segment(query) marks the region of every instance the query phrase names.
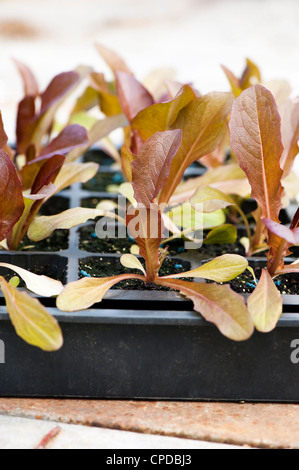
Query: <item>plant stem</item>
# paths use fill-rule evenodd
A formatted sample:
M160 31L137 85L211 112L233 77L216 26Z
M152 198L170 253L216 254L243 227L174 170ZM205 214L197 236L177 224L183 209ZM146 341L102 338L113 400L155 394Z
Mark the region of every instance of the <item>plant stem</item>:
M282 255L285 249L287 242L284 240L282 240L279 246L279 248L272 264L268 260L267 269L268 271L271 276L271 277L275 276L276 271L282 259Z
M251 233L249 225L248 220L245 214L242 210L237 204L235 207L237 211L238 211L242 218L243 219L247 234L248 239L251 240Z

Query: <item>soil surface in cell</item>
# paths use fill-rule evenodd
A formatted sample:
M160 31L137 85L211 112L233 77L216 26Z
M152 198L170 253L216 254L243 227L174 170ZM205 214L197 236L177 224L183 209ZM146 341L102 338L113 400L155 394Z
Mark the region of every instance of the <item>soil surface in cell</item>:
M96 257L97 258L91 258L80 260L79 267L79 277L109 277L127 273L142 274L141 271L128 269L122 266L118 258L113 259L113 258L108 259ZM142 281L137 279L128 279L117 284L111 289L134 290L160 290L167 291L171 289L150 283L146 284ZM176 259L166 258L159 273L160 276L167 276L167 275L179 273L190 270L190 263L182 260ZM190 280L190 278L186 280Z

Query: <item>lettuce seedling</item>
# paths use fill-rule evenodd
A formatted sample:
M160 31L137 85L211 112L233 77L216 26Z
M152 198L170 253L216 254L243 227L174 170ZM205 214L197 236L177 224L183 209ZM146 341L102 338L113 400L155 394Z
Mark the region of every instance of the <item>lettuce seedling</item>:
M68 125L53 139L52 130L57 110L72 90L80 83L82 76L77 72L69 72L56 76L43 93L39 93L38 86L33 74L28 67L17 61L24 83L25 96L19 105L17 120L16 153L9 145L0 113L0 241L5 249L16 250L43 203L57 192L76 182L87 182L96 172L99 166L93 163L83 164L72 161L69 157L71 152L78 151L90 144L85 128L77 125ZM59 350L63 342L61 330L56 320L49 314L41 303L24 292L17 289L16 278L8 282L0 275L0 286L4 295L8 313L18 335L30 344L47 351ZM47 297L57 296L63 288L62 283L44 276L38 276L16 266L0 262L0 267L12 270L23 278L29 290L40 296Z
M257 287L248 299L248 307L254 319L256 327L261 331L269 331L274 328L282 312L282 300L273 279L280 274L298 272L298 263L285 267L284 258L288 252L289 247L297 243L299 212L296 213L290 228L284 227L279 220L279 214L283 205L282 200L283 188L281 183L283 172L281 168L281 158L284 151L281 138L281 119L273 96L270 91L260 85L255 85L242 92L240 96L235 99L232 109L230 123L231 145L240 165L247 177L252 190L251 196L257 203L258 234L266 240L268 249L266 269L262 274Z
M0 276L0 289L2 290L5 300L8 314L17 334L25 341L29 344L49 352L59 350L63 343L63 338L61 329L56 319L51 315L47 311L38 299L34 298L22 290L17 289L18 280L15 276L8 283L3 276ZM17 273L24 281L28 289L35 294L45 297L50 297L59 295L63 289L62 283L45 276L36 275L22 268L6 263L0 263L0 268L8 269Z
M182 131L182 139L178 151L168 163L167 176L155 197L159 204L164 204L165 212L168 207L172 196L179 185L186 169L194 162L214 150L225 134L227 126L226 119L230 112L233 99L233 94L217 92L198 97L189 85L184 85L173 99L167 102L153 104L137 112L142 100L138 100L139 106L129 99L131 89L136 90L131 94L138 93L142 85L132 86L136 81L132 76L123 72L116 72L118 79L119 96L122 96L121 102L128 119L130 120L136 149L134 154L132 147L125 145L121 148L122 166L127 180L131 185L133 177L131 173L135 172L134 179L143 174L145 170L138 162L145 149L150 149L151 138L159 132L178 129ZM46 218L38 218L31 227L29 233L30 238L34 241L40 240L47 230L47 237L54 229L71 227L77 225L77 221L83 222L91 218L95 218L101 215L100 210L84 209L66 211L59 216L53 216ZM152 147L152 157L146 161L146 171L150 171L150 160L158 158L153 145ZM219 221L216 213L216 226L225 222L224 217ZM167 215L163 214L164 223L169 224ZM183 227L190 232L197 227ZM176 213L182 211L180 207L172 212ZM135 111L131 111L135 105ZM137 154L140 158L136 160Z
M0 240L2 246L15 251L19 246L35 216L43 203L56 193L76 182L85 182L94 176L98 169L98 165L91 163L84 164L66 161L71 151L80 149L85 146L90 144L86 130L78 125L67 125L56 137L52 139L52 130L56 113L63 102L81 81L82 77L79 72L66 72L55 77L43 93L39 93L38 86L33 74L28 67L21 63L16 62L23 78L25 95L18 107L16 139L16 154L8 144L8 139L4 129L2 118L0 118L0 160L1 170L0 199ZM37 104L40 97L40 106Z
M140 270L143 274L126 274L105 278L85 278L67 285L56 301L58 308L63 311L73 311L87 308L101 301L108 290L121 281L129 279L138 279L144 282L172 288L193 301L195 310L199 312L209 321L213 322L223 334L232 339L238 341L247 339L253 332L253 323L242 296L236 293L227 285L210 284L203 282L190 282L180 279L189 277L207 279L218 282L224 282L233 279L245 270L248 265L246 258L236 255L224 255L209 262L194 270L179 274L160 277L159 272L166 253L159 250L163 237L164 227L161 207L157 202L157 198L168 180L171 166L182 144L183 134L179 128L171 131L156 132L143 146L131 165L132 173L132 182L136 204L128 209L125 222L130 233L135 239L145 263L145 268L141 263L139 259L133 255L124 255L121 259L124 266Z

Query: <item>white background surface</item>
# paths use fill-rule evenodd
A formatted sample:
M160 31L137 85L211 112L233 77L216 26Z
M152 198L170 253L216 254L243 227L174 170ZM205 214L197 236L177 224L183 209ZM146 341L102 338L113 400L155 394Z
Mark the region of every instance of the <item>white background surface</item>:
M264 79L285 78L289 80L295 92L299 94L299 0L293 0L166 0L0 0L0 105L4 115L11 113L21 95L21 84L10 58L15 57L31 66L44 87L54 74L71 69L82 63L95 66L98 71L107 71L105 65L95 50L93 44L98 41L115 50L124 57L139 79L155 68L169 66L176 69L178 80L191 81L203 92L229 89L219 64L225 64L237 74L241 72L245 60L248 56L260 66ZM17 30L17 36L12 32Z
M99 42L116 51L122 56L141 81L152 70L162 67L169 67L176 70L176 78L183 82L193 82L202 93L216 90L225 92L230 88L219 64L224 64L239 76L248 56L260 67L264 81L281 78L288 80L293 88L293 96L299 95L299 0L175 0L50 0L0 0L0 105L9 139L14 140L16 106L22 95L21 81L11 60L14 57L28 64L34 71L43 90L55 74L72 69L80 64L91 65L99 72L111 73L95 49L94 43Z

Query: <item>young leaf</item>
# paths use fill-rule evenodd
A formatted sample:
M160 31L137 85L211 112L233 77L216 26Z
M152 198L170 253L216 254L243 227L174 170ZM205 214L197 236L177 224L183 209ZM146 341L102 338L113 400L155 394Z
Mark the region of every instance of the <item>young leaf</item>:
M219 226L225 223L225 215L222 209L214 212L210 214L205 214L194 210L190 203L185 203L170 210L167 214L168 216L175 225L184 229L192 228L201 229L205 230Z
M145 280L144 276L132 274L124 274L106 278L88 278L86 277L74 282L69 283L58 297L57 300L57 307L62 311L70 312L87 309L96 303L101 302L107 291L116 284L124 280L131 279L138 279Z
M59 214L51 216L41 216L35 218L29 227L27 235L30 240L37 242L49 237L56 229L69 229L81 224L85 223L90 219L94 220L95 218L104 216L119 220L125 224L125 221L113 213L107 211L85 208L78 208L80 207L67 210Z
M226 254L216 258L209 262L208 262L193 270L186 272L163 277L162 279L168 279L192 277L205 279L212 280L216 282L227 282L235 278L246 270L248 266L248 261L243 257L238 255L230 254Z
M136 208L130 206L127 212L126 219L126 224L131 235L134 238L140 249L140 255L145 259L146 265L146 280L149 282L153 282L157 276L160 266L159 259L159 247L163 238L164 226L160 210L159 210L158 206L153 205L149 208L142 205L138 204Z
M79 83L80 79L80 74L74 71L65 72L58 75L52 80L47 88L41 95L41 109L40 113L43 114L56 102L70 90Z
M6 152L0 150L0 172L1 176L0 181L0 241L5 239L11 231L16 223L21 217L24 210L24 205L21 182L18 177L15 167Z
M122 195L130 202L133 207L135 207L137 206L137 202L135 198L134 197L134 191L133 187L131 183L122 183L118 188L118 192Z
M154 104L154 99L141 83L136 80L133 76L125 72L119 71L115 71L116 79L116 88L118 97L124 113L129 121L130 123L134 117L143 109L150 105Z
M117 128L121 128L127 126L128 122L123 113L119 115L113 116L97 121L88 132L88 138L89 144L85 145L79 147L74 149L67 155L66 162L71 162L75 160L81 156L88 148L96 143L105 137Z
M280 161L283 149L280 130L280 118L275 101L270 91L260 85L256 85L244 91L233 103L230 123L231 139L231 146L242 168L247 176L252 189L252 196L257 202L261 210L261 217L273 220L275 222L279 222L279 213L282 206L282 193L283 189L281 183L282 171L280 167ZM273 264L280 246L280 242L275 235L268 233L268 241L269 251L267 255L269 272Z
M54 117L57 111L67 97L80 82L85 74L76 72L66 72L55 77L45 91L41 96L41 111L35 116L35 102L33 97L26 97L23 106L26 112L24 116L17 121L20 122L19 130L18 147L19 153L25 153L28 147L32 142L35 145L37 153L39 153L44 135L46 134L53 123ZM19 112L20 116L22 115L20 108ZM29 100L33 98L33 103ZM27 104L25 109L25 103Z
M195 161L213 151L217 146L221 140L226 130L226 118L231 109L233 95L229 93L220 93L215 92L203 96L192 101L179 113L178 117L172 126L173 129L182 129L183 133L183 137L181 146L171 164L169 176L165 184L159 199L161 203L168 203L170 198L181 180L186 169Z
M170 101L161 103L157 103L147 107L139 112L132 121L131 125L133 129L137 130L140 136L144 141L148 140L151 136L157 132L161 132L169 130L177 118L180 111L188 105L193 100L197 98L192 88L188 85L184 85L174 99Z
M247 303L249 311L254 321L255 326L258 331L265 332L269 332L274 329L282 313L282 298L275 284L267 270L262 270L262 274L257 286L253 292L249 297Z
M181 129L172 131L158 132L151 137L141 148L139 154L131 164L132 170L132 185L134 189L134 195L137 202L147 207L156 199L168 176L171 163L181 143L182 135Z
M284 148L281 159L281 167L284 173L284 177L288 175L292 168L295 159L298 154L299 150L298 146L299 134L299 104L298 100L294 101L290 99L284 103L282 105L279 109L281 118L281 123L282 141Z
M121 163L123 172L127 180L130 182L132 181L132 166L131 166L134 161L136 157L131 151L127 145L123 145L121 149Z
M241 169L238 164L233 163L216 168L209 169L204 175L197 177L188 179L180 184L171 198L169 203L182 202L190 199L196 190L198 188L202 186L209 186L219 190L226 194L236 194L243 198L249 196L251 192L251 189L245 174Z
M56 193L59 192L76 183L85 183L95 176L98 170L99 166L98 164L92 162L88 163L83 163L71 162L69 163L65 163L62 167L55 180Z
M293 229L293 230L279 223L273 221L269 219L264 218L262 220L267 229L279 237L288 242L290 246L294 245L299 244L299 227Z
M29 67L23 63L18 60L14 59L13 60L15 63L22 78L24 87L24 92L25 96L30 96L34 97L38 96L39 92L39 89L37 81L33 73Z
M0 285L4 295L8 313L17 334L28 343L32 345L40 348L45 351L56 351L62 347L63 341L61 330L55 318L50 315L42 304L36 299L32 298L27 294L18 290L5 281L4 277L0 277Z
M246 66L240 79L240 85L243 90L244 90L252 85L254 85L258 83L261 83L262 79L260 71L257 65L253 63L250 59L246 58Z
M257 202L261 208L262 212L261 216L278 222L278 217L282 204L281 200L282 188L281 183L282 171L280 168L280 161L283 149L281 141L280 126L280 118L275 101L271 93L267 89L260 85L255 85L245 91L234 101L231 114L231 119L229 124L231 136L231 146L239 161L241 167L247 176L252 189L252 196Z
M207 186L202 186L197 189L195 193L190 200L192 207L195 207L198 203L201 212L208 213L215 212L216 210L223 209L231 205L235 205L236 203L230 196L222 192L217 189Z
M299 206L295 214L294 215L290 225L290 230L293 230L299 227Z
M54 195L56 191L56 186L52 183L49 184L41 188L38 193L34 194L29 194L23 193L24 199L29 199L32 201L38 201L43 199L48 198Z
M232 244L236 242L237 238L237 227L234 226L230 224L225 224L223 225L215 228L210 231L207 236L203 242L205 244Z
M71 118L70 120L71 122L75 115L86 114L86 112L95 107L99 104L99 95L97 91L93 88L89 86L88 86L77 100L75 105L71 113Z
M25 154L30 142L35 125L34 121L36 109L35 108L35 96L27 96L18 104L17 121L16 130L17 144L18 154Z
M5 263L0 263L0 267L6 268L15 272L23 279L28 289L38 295L44 297L48 297L57 296L63 291L63 286L61 282L48 277L43 275L37 275L17 266Z
M120 71L124 72L128 74L133 75L133 73L124 61L117 53L112 50L101 44L97 43L95 46L97 50L102 57L113 72Z
M75 124L67 126L47 147L42 150L39 156L35 161L45 160L56 154L65 155L75 148L84 146L89 145L89 142L87 132L83 127Z
M31 194L38 194L42 188L49 185L49 184L54 182L63 164L64 164L65 158L63 155L54 155L48 159L42 166L37 175L32 186L31 190Z
M143 266L137 257L132 254L126 254L121 256L120 261L123 266L130 269L136 269L142 271L145 276L147 275Z
M100 73L92 72L90 75L90 81L91 85L97 92L101 111L107 116L116 115L122 113L122 109L118 98L116 95L111 93L107 84L105 80L104 75Z
M227 78L231 87L231 89L235 97L237 97L241 94L242 90L239 79L234 75L232 71L227 68L226 66L222 65L221 66L221 67Z
M286 265L283 269L276 272L276 276L281 274L298 273L299 273L299 261L297 260L296 262Z
M7 144L8 140L8 138L5 132L4 127L2 116L1 110L0 112L0 150L3 150Z
M222 334L231 339L237 341L242 341L248 339L252 334L254 330L253 322L245 305L243 297L236 293L228 286L222 286L215 284L208 284L203 282L197 283L171 279L159 278L156 283L162 285L178 290L185 296L193 301L195 311L199 312L206 320L215 324Z

